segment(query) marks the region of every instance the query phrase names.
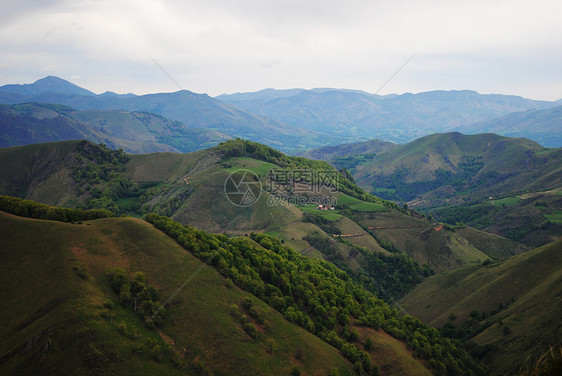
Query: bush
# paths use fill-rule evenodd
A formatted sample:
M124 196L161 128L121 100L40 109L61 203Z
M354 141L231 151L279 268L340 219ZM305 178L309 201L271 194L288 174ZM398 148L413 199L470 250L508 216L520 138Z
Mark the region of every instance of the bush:
M83 263L78 263L73 266L73 269L80 278L87 279L88 277L88 273L87 264Z
M251 323L245 323L244 325L243 323L243 328L250 337L254 339L257 338L258 332L255 326Z

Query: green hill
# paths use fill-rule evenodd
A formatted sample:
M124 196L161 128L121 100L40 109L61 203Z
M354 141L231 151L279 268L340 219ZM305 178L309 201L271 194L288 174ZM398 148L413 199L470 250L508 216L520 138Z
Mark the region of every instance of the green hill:
M2 298L10 307L1 312L4 341L0 350L0 368L3 374L29 374L46 373L69 374L219 374L288 374L298 368L304 374L325 374L337 367L340 374L351 374L351 364L341 357L357 360L353 366L356 371L375 369L376 374L430 375L429 371L413 355L427 360L440 375L447 370L470 370L480 375L485 371L464 352L413 317L403 317L347 278L345 273L328 264L304 258L267 235L251 235L255 245L243 239L207 234L155 215L149 216L149 221L182 244L189 252L144 221L130 218L111 218L75 223L68 223L22 218L0 212L0 222L7 231L2 233L2 257L6 262L1 274L4 287ZM416 345L417 341L441 348L442 355L426 354ZM165 306L151 316L141 313L154 304L152 299L161 300ZM416 343L403 344L415 335ZM303 289L312 280L318 285ZM280 289L287 282L293 287ZM123 294L130 290L135 298ZM137 313L137 297L141 303Z
M250 294L235 287L228 287L223 277L184 250L172 240L145 222L134 219L108 219L72 224L17 217L0 212L2 251L1 281L4 288L0 294L4 307L0 313L2 320L0 356L0 374L54 374L65 375L88 374L202 374L206 368L216 374L288 374L296 365L306 374L327 374L331 368L338 367L341 374L352 374L352 366L332 346L284 319L282 315L258 300L254 303L263 313L266 327L259 326L257 339L250 338L230 313L232 304L240 305ZM157 287L162 302L172 296L163 325L155 330L148 330L137 315L119 305L117 296L111 289L109 269L120 267L131 273L141 271L146 274L147 281ZM269 339L275 340L275 351L268 353L266 345ZM76 265L84 267L84 275L75 272ZM111 309L103 308L107 298L113 303ZM397 348L390 339L385 346ZM406 351L395 356L410 356ZM184 288L174 295L182 283ZM161 351L153 350L158 345Z
M446 324L448 332L466 337L480 346L490 345L489 350L484 356L486 363L491 364L494 370L503 374L515 374L526 360L542 354L551 346L558 345L562 332L560 321L562 314L562 307L560 301L562 274L560 267L562 263L562 241L558 241L510 258L506 260L467 268L430 277L415 288L400 300L407 312L433 325L442 326ZM459 333L459 326L464 329Z
M494 134L464 135L457 133L446 133L427 136L385 152L370 156L360 155L338 158L331 161L337 168L347 168L358 184L367 190L383 198L405 203L414 208L448 223L462 223L534 246L541 245L553 240L562 233L562 227L547 217L555 214L560 205L555 195L562 185L562 149L547 149L527 139L502 137ZM544 199L537 198L540 192L546 192ZM546 209L540 211L541 204Z

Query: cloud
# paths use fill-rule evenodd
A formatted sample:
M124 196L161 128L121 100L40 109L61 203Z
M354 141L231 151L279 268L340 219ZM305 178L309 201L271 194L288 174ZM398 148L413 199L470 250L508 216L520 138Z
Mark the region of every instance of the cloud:
M282 88L297 87L336 86L374 91L415 51L417 56L386 88L387 92L419 91L441 89L473 89L486 92L512 93L537 98L558 99L562 85L559 68L562 62L562 51L558 39L562 29L558 19L562 6L558 1L421 1L301 1L289 0L273 2L255 0L191 1L138 0L108 1L59 1L14 2L0 15L0 58L6 66L2 70L0 78L12 82L28 82L40 77L45 66L62 77L81 76L79 84L98 92L106 90L143 93L177 89L146 55L152 56L187 89L215 94L273 87Z

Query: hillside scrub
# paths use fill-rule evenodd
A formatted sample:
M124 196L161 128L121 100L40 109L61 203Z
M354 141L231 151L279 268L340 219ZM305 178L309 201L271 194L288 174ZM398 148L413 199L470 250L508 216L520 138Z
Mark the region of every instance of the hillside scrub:
M114 217L113 213L104 209L90 209L86 210L56 207L38 203L28 200L7 196L0 196L0 210L16 215L26 217L38 219L53 220L64 222L76 222L103 218Z
M243 238L231 239L224 235L209 234L180 224L168 218L149 213L145 219L170 236L186 249L205 262L213 266L224 276L231 279L236 285L258 297L280 312L290 321L299 325L340 350L352 363L360 365L359 372L374 370L369 354L359 348L355 341L351 324L367 326L376 329L381 328L392 336L407 343L408 347L419 357L426 360L437 375L459 375L468 374L485 375L486 371L452 340L445 338L435 329L408 315L402 316L363 287L351 280L348 274L329 263L315 259L310 259L285 246L277 239L264 234L251 234L251 238L263 247L255 247Z

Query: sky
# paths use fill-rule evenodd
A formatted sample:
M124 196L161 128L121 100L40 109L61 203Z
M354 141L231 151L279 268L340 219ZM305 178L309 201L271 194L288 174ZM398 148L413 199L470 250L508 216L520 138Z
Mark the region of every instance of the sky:
M562 98L562 1L483 0L429 1L399 0L338 0L224 0L220 1L164 0L0 0L0 85L11 83L30 83L48 75L58 76L97 93L107 91L141 94L176 91L181 88L214 96L224 93L246 92L270 88L282 89L326 87L356 89L378 94L469 89L484 93L511 94L534 99L555 100Z

